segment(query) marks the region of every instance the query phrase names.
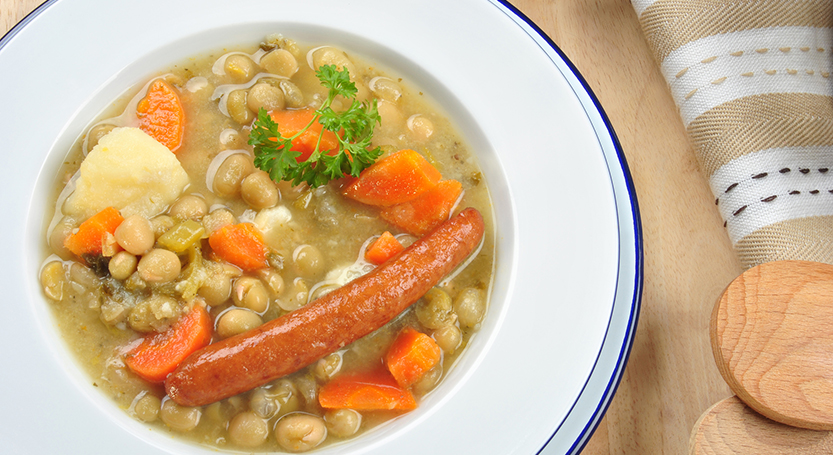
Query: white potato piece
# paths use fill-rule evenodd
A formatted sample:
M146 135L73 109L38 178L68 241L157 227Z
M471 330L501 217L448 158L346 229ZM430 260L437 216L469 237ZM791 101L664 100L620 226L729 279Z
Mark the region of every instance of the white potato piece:
M66 214L83 218L87 218L109 206L115 207L126 217L137 214L149 218L161 213L178 198L189 182L188 176L173 153L166 147L138 128L122 127L115 129L103 137L82 162L74 191L67 200L63 208Z

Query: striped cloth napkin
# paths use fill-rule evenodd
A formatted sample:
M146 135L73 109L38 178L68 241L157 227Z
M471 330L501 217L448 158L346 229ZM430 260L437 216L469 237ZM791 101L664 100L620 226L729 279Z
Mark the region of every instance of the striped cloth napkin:
M833 56L833 0L632 0L648 43L660 65L711 188L729 236L744 267L748 268L768 261L794 259L833 263Z

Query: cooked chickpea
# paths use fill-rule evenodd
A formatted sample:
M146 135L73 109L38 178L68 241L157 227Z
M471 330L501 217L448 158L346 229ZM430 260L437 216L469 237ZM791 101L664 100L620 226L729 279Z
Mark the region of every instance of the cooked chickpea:
M284 49L276 49L264 55L261 59L260 63L261 67L269 73L289 78L295 74L298 70L298 63L292 53Z
M79 286L84 290L90 290L98 288L101 282L93 270L79 263L75 262L70 266L69 276L72 284Z
M126 251L121 251L114 255L109 262L108 267L111 276L116 279L121 281L125 280L136 271L138 260L136 256Z
M284 280L280 274L274 270L270 269L263 269L258 272L259 277L266 287L272 297L279 297L284 292L285 284Z
M151 422L156 420L160 412L161 404L161 400L157 397L149 393L143 393L142 396L135 401L133 407L133 411L137 418L145 422Z
M269 434L269 429L267 421L250 411L246 411L238 414L232 418L228 425L228 433L232 442L240 446L250 448L257 447L265 442Z
M299 412L295 412L285 416L278 421L275 428L275 434L278 444L286 450L294 452L306 452L316 447L326 438L327 430L324 420L317 416Z
M381 123L377 128L378 134L384 136L393 138L397 137L405 122L405 118L401 111L397 106L390 102L382 100L377 103L377 109L381 119Z
M402 90L398 83L386 77L374 77L368 85L373 94L379 99L391 102L396 102L402 95Z
M307 302L309 295L309 288L305 280L299 277L294 279L292 285L288 290L288 295L284 298L278 299L277 302L281 309L288 311L293 311L305 305Z
M227 225L236 224L237 220L231 211L226 208L218 208L220 209L213 210L202 219L202 223L208 235L221 228Z
M302 92L298 86L288 80L280 80L279 86L283 93L286 107L293 108L301 108L304 104L304 97Z
M427 328L432 329L436 329L455 323L455 316L452 309L452 301L449 295L440 288L434 287L429 290L416 304L414 308L417 317L420 323Z
M181 263L178 256L174 253L168 250L162 249L153 249L142 257L139 261L137 266L137 270L141 278L147 282L152 283L165 283L170 282L177 278L181 270Z
M64 243L67 237L72 234L75 227L73 222L70 218L64 217L57 223L49 234L49 246L51 250L63 260L70 260L74 255L66 248Z
M325 413L324 418L328 431L334 435L342 438L351 436L358 432L361 426L362 418L361 414L354 410L346 408L329 410Z
M462 345L462 331L455 325L447 325L435 330L432 334L433 339L437 342L438 346L447 354L452 354Z
M147 253L154 246L155 238L152 224L144 217L140 215L132 215L125 218L122 222L116 229L114 233L115 238L119 245L126 251L134 255L141 255Z
M469 287L462 290L455 298L453 306L462 327L469 328L475 327L482 320L486 310L486 303L482 291L476 288Z
M197 195L189 194L181 197L173 203L168 212L170 216L175 219L182 220L188 219L195 220L200 220L206 215L208 208L205 199Z
M202 412L200 407L190 407L182 406L169 399L165 399L162 403L159 415L164 423L173 430L181 432L187 432L193 430L199 423Z
M261 170L257 170L244 178L241 183L241 195L244 201L251 207L258 210L275 206L278 203L280 194L274 182L272 181L267 172Z
M176 224L175 220L171 217L167 215L159 215L150 220L154 234L155 238L157 239L169 230Z
M230 76L235 83L244 83L249 81L258 71L258 67L248 56L241 54L234 54L227 57L224 64L224 70L226 74Z
M342 364L342 356L338 353L332 353L317 361L313 370L313 373L318 380L324 382L328 381L340 371Z
M255 117L253 112L248 108L247 101L248 91L240 89L231 92L227 95L226 102L226 106L229 116L235 121L241 125L248 125Z
M426 141L434 134L434 126L431 120L421 115L414 115L409 117L406 123L414 138L418 141Z
M217 325L217 334L223 338L227 338L242 333L246 332L263 324L262 318L257 314L251 311L245 309L233 308L223 313L220 318Z
M253 277L245 276L235 280L232 292L232 297L236 306L249 309L257 313L262 313L268 309L269 301L269 297L267 289L259 279Z
M63 264L59 261L52 261L43 267L41 271L41 285L47 297L53 300L59 301L63 300L68 289L68 284Z
M323 272L325 266L325 262L322 254L318 248L308 244L304 244L297 247L294 251L292 257L295 268L298 273L306 277L314 277Z
M227 275L223 273L210 275L198 290L198 295L202 297L209 306L218 306L226 302L231 296L231 291L232 287L231 282L231 278Z
M254 167L251 156L239 153L235 153L227 157L219 167L216 172L213 182L213 192L218 196L226 198L234 196L239 193L242 180L254 171Z
M416 395L420 396L424 395L434 389L441 379L443 371L442 363L440 363L427 372L412 386L412 390Z
M279 88L265 82L259 82L251 87L247 95L247 106L253 113L257 113L261 108L267 111L278 110L284 109L285 105L284 92Z

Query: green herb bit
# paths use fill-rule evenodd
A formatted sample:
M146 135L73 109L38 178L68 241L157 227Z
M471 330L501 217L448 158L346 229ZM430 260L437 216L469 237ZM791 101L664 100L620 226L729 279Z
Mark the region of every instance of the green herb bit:
M261 108L252 126L249 142L254 148L254 165L267 172L274 181L291 181L295 185L305 182L314 187L320 186L346 175L358 177L361 171L373 164L382 153L381 147L370 149L373 132L376 125L381 123L375 98L371 103L360 102L355 99L357 91L346 67L340 72L335 65L324 65L319 68L316 75L328 92L327 98L317 110L309 124L295 135L288 137L281 136L278 124L272 120L267 111ZM307 160L299 163L300 152L292 150L292 140L307 131L317 120L323 127L314 150ZM324 131L330 131L336 134L339 145L335 153L319 149ZM331 104L338 95L352 103L347 110L340 112L333 111Z

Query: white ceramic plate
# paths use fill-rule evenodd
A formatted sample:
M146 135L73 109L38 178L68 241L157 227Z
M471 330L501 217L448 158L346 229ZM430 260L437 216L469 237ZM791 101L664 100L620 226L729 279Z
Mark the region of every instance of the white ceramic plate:
M490 311L483 327L447 380L413 412L362 437L317 453L474 453L483 454L574 453L580 451L599 422L619 382L632 341L639 309L642 273L640 228L635 194L619 144L598 103L577 72L551 41L510 5L491 0L319 1L199 0L116 2L105 0L49 0L0 40L0 133L4 165L1 187L5 200L0 253L6 261L2 275L4 293L0 345L4 410L0 415L0 451L9 454L46 454L75 452L91 454L213 453L173 439L132 420L92 386L92 381L77 368L58 336L37 282L46 202L61 159L82 128L124 90L183 58L227 45L257 42L266 34L276 32L307 42L328 42L362 54L410 78L451 115L476 151L494 196L498 241L498 266Z

